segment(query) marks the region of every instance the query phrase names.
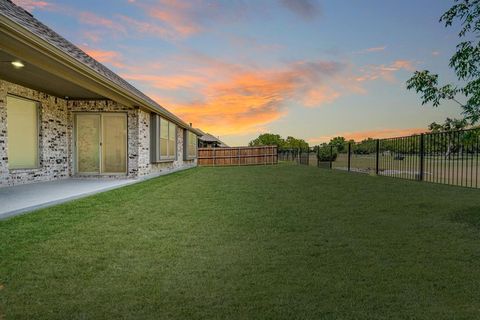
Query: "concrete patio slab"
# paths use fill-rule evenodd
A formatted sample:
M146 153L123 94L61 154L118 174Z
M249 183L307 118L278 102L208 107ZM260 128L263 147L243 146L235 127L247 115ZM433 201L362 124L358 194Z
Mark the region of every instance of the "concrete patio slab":
M111 180L101 179L82 179L75 178L48 182L43 182L0 188L0 220L9 217L30 211L54 205L98 193L103 192L138 182L140 180L126 179Z
M140 182L161 176L170 174L195 168L194 166L188 166L164 171L134 179L109 179L91 178L87 179L77 178L73 178L48 182L41 182L10 187L4 187L0 188L0 220L42 208L51 206L103 192Z

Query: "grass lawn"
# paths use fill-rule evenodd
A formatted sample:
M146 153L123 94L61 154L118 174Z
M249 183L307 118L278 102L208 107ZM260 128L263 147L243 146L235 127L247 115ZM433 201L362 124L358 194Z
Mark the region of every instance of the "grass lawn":
M480 190L475 190L319 169L313 167L283 165L262 167L200 168L170 175L0 222L0 319L97 319L101 318L182 319L478 319L480 315Z

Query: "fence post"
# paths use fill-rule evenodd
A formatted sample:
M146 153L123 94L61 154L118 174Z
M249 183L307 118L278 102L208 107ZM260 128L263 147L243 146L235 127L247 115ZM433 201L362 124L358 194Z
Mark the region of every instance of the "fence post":
M419 177L419 181L423 181L424 179L424 169L425 151L424 139L424 135L423 132L420 136L420 168Z
M348 145L348 170L350 173L351 169L351 142L349 142Z
M377 176L379 173L379 158L380 152L379 154L380 145L380 141L381 140L377 139L376 144L376 167L375 171Z
M330 145L330 150L329 165L330 169L334 168L333 167L333 145Z
M317 148L317 167L320 167L320 144Z

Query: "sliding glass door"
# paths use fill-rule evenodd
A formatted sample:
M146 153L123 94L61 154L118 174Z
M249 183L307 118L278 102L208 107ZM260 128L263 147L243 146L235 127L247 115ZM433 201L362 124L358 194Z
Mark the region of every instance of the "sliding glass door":
M127 165L126 156L127 158L127 123L125 114L112 113L110 114L102 114L102 160L101 162L102 172L109 173L125 173Z
M104 113L102 114L75 114L75 121L76 166L76 174L125 174L127 170L127 119L126 114L120 113Z
M86 113L81 115L76 115L76 160L77 173L88 174L100 174L100 131L101 117L97 114L87 115Z

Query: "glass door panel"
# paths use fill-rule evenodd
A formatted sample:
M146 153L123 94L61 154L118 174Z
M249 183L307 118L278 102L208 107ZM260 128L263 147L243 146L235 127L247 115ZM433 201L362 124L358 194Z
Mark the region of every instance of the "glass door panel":
M100 173L100 115L85 115L76 115L76 144L77 166L77 173Z
M125 114L118 114L113 113L109 114L102 114L102 173L126 173L127 169L127 119Z

